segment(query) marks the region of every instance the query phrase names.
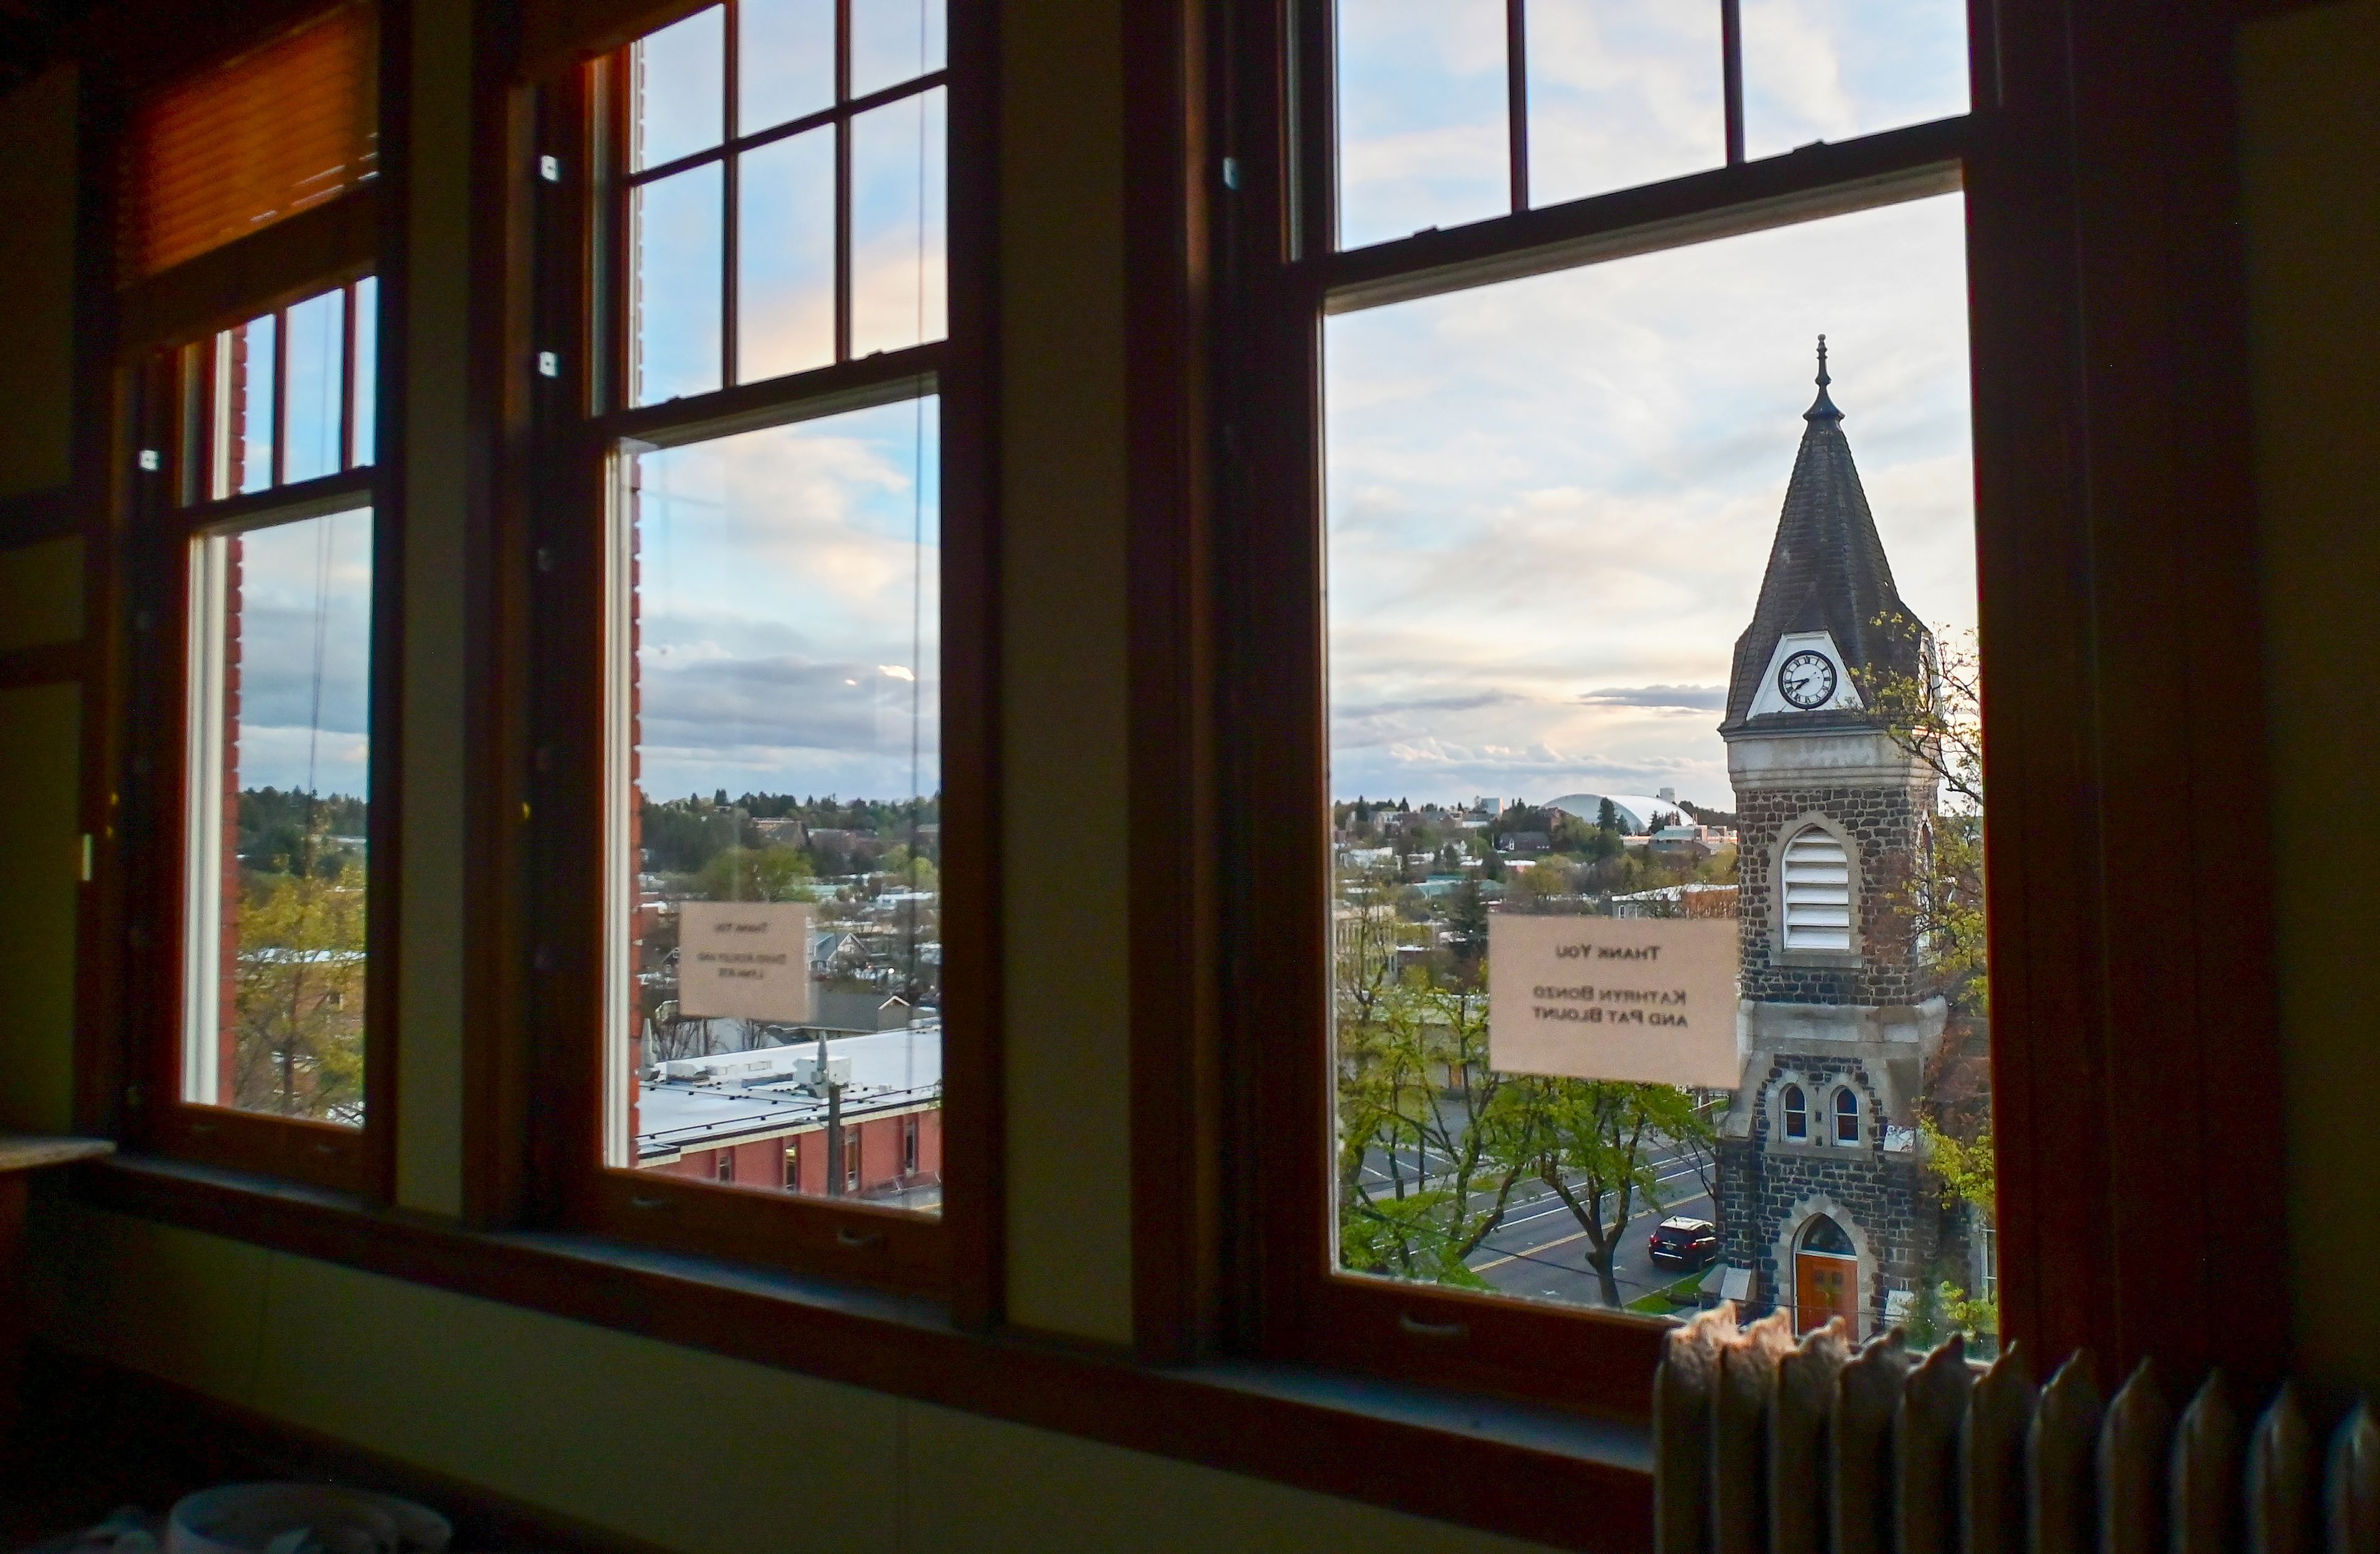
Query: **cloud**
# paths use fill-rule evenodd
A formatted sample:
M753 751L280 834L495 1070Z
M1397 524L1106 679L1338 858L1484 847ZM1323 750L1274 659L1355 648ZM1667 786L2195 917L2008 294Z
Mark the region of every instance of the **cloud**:
M1626 706L1702 711L1724 710L1728 690L1724 685L1681 686L1604 688L1585 693L1577 699L1585 706Z

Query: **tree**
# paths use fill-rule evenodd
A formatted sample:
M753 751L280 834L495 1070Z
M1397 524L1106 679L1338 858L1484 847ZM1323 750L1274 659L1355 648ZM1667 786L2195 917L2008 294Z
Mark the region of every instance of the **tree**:
M1536 1175L1572 1214L1588 1241L1587 1263L1596 1272L1604 1305L1622 1305L1613 1265L1624 1234L1640 1207L1658 1212L1664 1207L1656 1152L1661 1144L1708 1147L1713 1133L1689 1092L1670 1086L1526 1076L1510 1081L1501 1139L1514 1168Z
M793 847L772 846L756 849L731 845L712 856L696 876L695 888L711 900L762 902L803 899L800 885L814 877L809 859Z
M1339 1105L1340 1255L1343 1267L1432 1282L1486 1288L1465 1261L1500 1222L1524 1163L1497 1147L1509 1083L1487 1068L1488 1021L1484 989L1433 986L1416 967L1376 994L1366 1018L1341 1020Z
M293 873L260 880L240 905L234 994L233 1104L242 1109L332 1121L359 1122L363 1101L362 1023L365 963L366 900L362 870L351 858L327 878L309 861Z

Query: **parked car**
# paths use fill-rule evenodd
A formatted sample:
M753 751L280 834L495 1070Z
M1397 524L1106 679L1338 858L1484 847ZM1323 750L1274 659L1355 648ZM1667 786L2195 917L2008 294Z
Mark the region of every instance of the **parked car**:
M1662 1221L1648 1236L1648 1256L1657 1265L1669 1264L1689 1270L1703 1268L1717 1256L1720 1240L1716 1227L1711 1221L1673 1216Z

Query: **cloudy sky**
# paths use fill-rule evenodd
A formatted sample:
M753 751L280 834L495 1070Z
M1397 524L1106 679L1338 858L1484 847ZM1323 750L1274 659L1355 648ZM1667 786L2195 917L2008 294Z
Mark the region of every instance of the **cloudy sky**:
M242 537L241 721L238 731L239 783L243 786L305 790L310 768L317 793L367 794L371 516L364 510L252 530Z
M659 797L751 791L885 799L935 791L939 783L939 487L935 451L938 402L929 397L638 456L641 617L641 770L646 792Z
M1815 337L1828 334L1839 406L1904 599L1924 619L1958 629L1974 617L1961 199L1954 195L1330 319L1326 375L1334 794L1441 800L1674 788L1702 802L1730 802L1718 722L1733 640L1749 618L1813 387ZM1496 214L1506 201L1501 6L1489 0L1349 0L1342 12L1346 246ZM1716 6L1650 7L1590 0L1531 0L1533 197L1563 200L1709 166L1719 159ZM1746 0L1748 151L1755 156L1964 110L1963 57L1956 4Z

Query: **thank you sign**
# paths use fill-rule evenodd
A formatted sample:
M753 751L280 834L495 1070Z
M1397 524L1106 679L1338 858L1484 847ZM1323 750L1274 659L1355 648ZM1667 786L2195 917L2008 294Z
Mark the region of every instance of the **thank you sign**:
M686 902L680 904L679 1010L686 1017L730 1016L796 1024L814 1017L808 959L813 908L808 904Z
M1651 919L1498 914L1489 920L1490 1059L1498 1072L1731 1089L1738 1083L1736 1038L1738 944L1736 922L1724 919Z

